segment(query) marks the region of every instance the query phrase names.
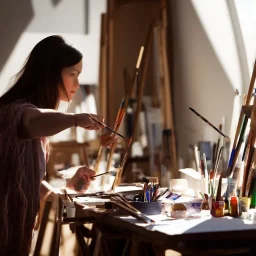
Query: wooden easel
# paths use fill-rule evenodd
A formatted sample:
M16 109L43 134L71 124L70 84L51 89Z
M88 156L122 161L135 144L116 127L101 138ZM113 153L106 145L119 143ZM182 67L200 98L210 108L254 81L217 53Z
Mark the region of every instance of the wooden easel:
M144 63L143 68L144 73L145 73L147 66L144 64L148 62L147 57L149 55L148 51L151 45L152 39L152 28L150 28L147 39L145 45L146 45L145 49L146 49L144 54L144 47L141 47L138 57L132 80L130 92L126 98L124 109L125 114L126 113L129 99L135 88L139 71L140 69L141 62ZM126 159L122 159L125 161L122 161L117 171L113 185L111 189L114 190L115 186L119 185L120 184L123 170ZM136 110L137 116L136 124L137 126L139 112L141 107L142 97L143 90L145 82L144 78L144 83L142 89L140 85L139 93L140 92L139 97L140 95L138 102ZM108 160L107 171L106 169L107 173L110 169L112 158L116 148L116 145L114 145L111 150L110 155ZM120 122L114 129L115 131L119 129L119 128L121 124ZM135 124L133 127L133 134L136 129ZM104 180L104 178L102 178L101 186L103 186ZM100 149L99 154L103 151ZM117 117L118 119L118 114ZM126 157L128 156L123 156ZM101 158L96 158L99 159Z
M173 138L172 139L171 151L172 159L172 165L173 172L171 176L176 178L177 174L177 164L176 145L172 111L172 104L170 86L169 66L168 66L166 37L167 17L166 13L167 11L167 1L165 0L158 1L154 0L147 2L156 6L161 6L161 13L160 18L156 16L158 20L152 27L148 33L145 45L145 50L140 71L140 78L137 85L137 93L136 97L137 103L134 113L134 120L132 128L132 136L134 137L138 128L138 123L142 105L142 100L147 77L147 70L149 63L150 50L153 40L153 36L157 35L155 44L156 43L158 50L159 65L161 74L159 78L161 87L161 99L163 99L162 112L164 119L164 125L163 129L171 129ZM125 2L113 0L109 0L107 7L107 15L103 17L104 21L102 19L102 34L105 40L101 39L102 45L102 53L105 48L105 54L101 54L101 67L105 67L106 72L102 69L103 74L101 76L106 81L101 83L104 87L99 92L104 94L101 97L105 98L106 106L104 112L107 108L107 120L112 123L113 116L112 100L114 96L112 87L113 75L116 70L114 70L114 62L115 44L114 46L115 19L117 12L125 5L141 3L146 1L125 1ZM135 78L138 78L138 72L134 72L130 88L134 89ZM103 105L102 103L101 112L103 113ZM96 171L98 168L98 164L96 164ZM99 152L98 156L103 154ZM127 84L126 86L126 93L127 91ZM109 108L112 108L110 112Z
M101 30L100 49L100 62L99 81L99 107L101 115L105 117L107 113L106 109L107 101L107 36L108 38L107 31L107 14L102 14L101 17Z
M228 176L231 176L235 167L239 153L241 149L241 144L243 140L244 134L242 134L242 126L246 127L248 118L252 119L251 120L250 129L248 138L248 142L245 149L245 163L243 179L242 190L242 197L248 197L247 185L248 183L249 174L253 164L256 164L255 160L256 158L255 141L256 143L256 96L254 99L253 105L250 105L251 100L253 95L254 86L256 77L256 62L255 60L253 71L251 78L250 84L244 105L242 106L239 119L235 136L231 156L232 161L229 167Z
M172 132L171 155L172 159L171 159L173 171L172 178L178 178L178 165L177 161L176 142L176 137L175 132L173 112L172 101L172 97L170 85L171 83L170 77L169 66L167 55L167 32L166 34L167 26L167 0L162 0L161 24L157 29L157 39L158 43L157 43L159 51L160 77L160 83L162 86L162 96L164 100L164 104L162 104L162 108L164 119L164 129L170 129Z

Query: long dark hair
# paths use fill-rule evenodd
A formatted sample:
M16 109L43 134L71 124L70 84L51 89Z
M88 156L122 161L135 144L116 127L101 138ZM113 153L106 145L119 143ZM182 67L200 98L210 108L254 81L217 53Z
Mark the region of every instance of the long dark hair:
M47 108L54 109L58 106L59 98L58 88L60 84L64 87L61 77L61 70L66 67L72 66L80 62L82 58L82 54L77 49L66 43L62 37L57 35L53 35L46 38L39 42L33 49L27 59L23 67L17 75L16 75L14 84L0 99L0 105L3 105L20 100L33 104L40 108Z
M0 255L28 255L35 218L39 208L40 191L39 157L38 153L41 147L41 141L37 139L31 141L27 140L19 140L17 128L19 127L24 107L33 104L40 108L48 108L55 109L59 101L58 85L64 86L61 79L61 70L66 67L72 66L80 62L82 58L81 53L71 46L67 44L60 36L51 36L42 40L35 46L27 59L23 68L17 75L13 85L0 99L0 214L1 218L0 223ZM17 101L25 102L23 104L9 104Z

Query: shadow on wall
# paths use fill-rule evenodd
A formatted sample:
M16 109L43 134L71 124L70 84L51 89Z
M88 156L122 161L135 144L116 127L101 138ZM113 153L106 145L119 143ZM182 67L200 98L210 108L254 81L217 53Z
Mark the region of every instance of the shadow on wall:
M129 74L133 74L134 67L136 64L140 47L145 44L146 36L152 21L157 19L159 15L161 6L158 1L140 1L132 3L124 4L119 8L115 9L111 15L113 22L113 32L110 56L109 67L108 71L110 75L108 79L109 89L107 93L107 101L111 102L111 106L108 104L107 117L110 123L114 123L116 114L118 110L121 100L121 95L125 95L123 72L123 68L126 67ZM154 79L153 64L150 60L146 76L146 85L144 89L144 95L152 95L152 90L151 83Z
M12 0L2 1L0 11L0 33L1 37L0 46L0 73L4 66L22 33L25 31L27 26L33 17L34 15L31 0L24 0L20 1Z
M185 160L185 168L188 161L188 149L190 144L194 144L202 140L216 141L218 135L214 130L210 128L189 110L190 105L214 124L218 125L221 121L221 116L227 116L225 133L229 131L234 97L234 89L218 58L200 21L190 1L175 1L175 5L171 6L173 32L173 41L174 47L173 52L174 56L173 65L173 91L175 115L175 125L177 132L177 146L179 154L177 154Z
M53 6L57 6L61 1L62 0L51 0L51 1L53 5Z

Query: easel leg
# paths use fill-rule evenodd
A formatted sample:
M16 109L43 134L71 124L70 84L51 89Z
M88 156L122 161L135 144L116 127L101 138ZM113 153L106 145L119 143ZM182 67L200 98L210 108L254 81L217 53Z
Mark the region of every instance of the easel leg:
M100 251L101 242L102 234L99 230L97 236L94 250L93 255L94 256L98 256Z
M88 247L85 242L84 238L83 229L84 227L80 225L76 225L75 228L76 237L80 248L82 252L82 255L90 255L90 252Z
M49 214L52 204L52 202L50 201L46 201L45 204L42 218L39 231L35 249L33 256L39 256L40 254L41 249L44 236L47 224L49 218Z
M125 245L124 249L122 253L122 256L124 256L128 255L130 246L131 244L131 240L132 239L128 238Z

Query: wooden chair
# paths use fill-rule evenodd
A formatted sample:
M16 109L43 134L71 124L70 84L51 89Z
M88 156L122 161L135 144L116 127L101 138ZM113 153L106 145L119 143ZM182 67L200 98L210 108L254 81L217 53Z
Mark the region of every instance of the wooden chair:
M68 167L72 166L72 155L76 153L79 157L79 164L82 165L87 165L88 167L89 163L87 153L87 147L90 145L87 143L79 143L75 141L68 141L66 142L51 143L50 146L51 147L50 156L49 160L47 164L47 173L48 177L56 177L56 171L58 171L58 169L64 169L67 165Z

